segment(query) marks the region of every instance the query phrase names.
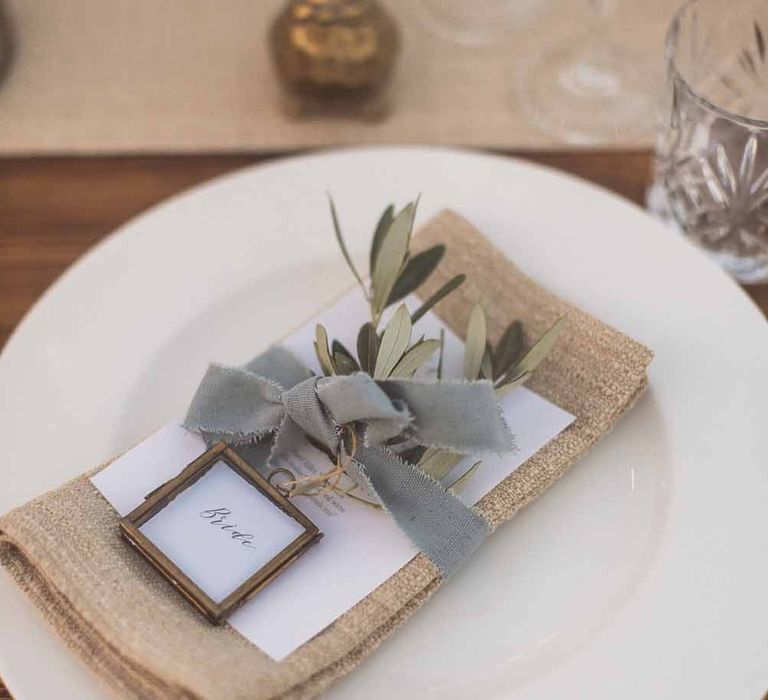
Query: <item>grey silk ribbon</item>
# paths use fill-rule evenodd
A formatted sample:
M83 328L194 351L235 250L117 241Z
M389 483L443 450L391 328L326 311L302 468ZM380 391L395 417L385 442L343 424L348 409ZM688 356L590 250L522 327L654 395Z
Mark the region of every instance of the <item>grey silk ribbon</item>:
M336 455L341 447L341 426L354 424L362 438L353 459L360 475L400 527L446 576L454 572L489 534L489 522L433 478L401 458L383 443L398 435L422 446L442 448L462 453L501 452L513 449L513 438L499 411L493 389L489 381L459 382L440 382L405 379L373 379L366 373L318 378L283 347L275 346L242 367L209 366L184 419L186 428L205 434L206 438L243 446L271 438L268 467L280 466L280 456L296 451L314 439Z

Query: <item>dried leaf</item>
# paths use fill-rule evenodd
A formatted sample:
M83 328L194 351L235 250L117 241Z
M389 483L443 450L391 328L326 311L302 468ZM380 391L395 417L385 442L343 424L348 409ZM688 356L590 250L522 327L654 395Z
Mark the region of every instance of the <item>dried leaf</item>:
M388 306L402 299L417 289L433 272L444 256L446 249L444 245L438 244L425 250L407 261L394 286L387 302Z
M332 218L335 235L340 248L346 262L362 289L367 299L368 294L361 276L358 272L351 258L342 235L335 206L333 199L329 194L328 196Z
M548 329L530 349L517 364L514 369L514 374L519 375L525 373L532 373L545 358L551 350L555 343L565 323L565 316L562 316Z
M377 317L386 307L387 301L398 278L407 254L415 212L415 205L411 202L396 216L384 237L376 258L376 262L372 275L373 298L371 304L372 310Z
M370 276L372 276L375 269L377 257L384 237L392 223L394 216L394 205L390 204L384 211L381 216L375 229L371 245L369 263Z
M448 490L455 491L465 484L471 477L482 463L481 461L477 461L471 466L458 478L448 487Z
M335 369L328 345L328 338L326 330L321 324L317 324L315 338L315 351L324 374L328 376L335 374Z
M477 379L480 373L483 357L485 351L487 339L487 327L485 314L481 305L477 303L472 310L468 324L465 345L464 368L464 375L466 379L471 380Z
M410 342L412 327L410 315L405 305L401 304L390 320L382 337L373 376L377 378L387 377L401 359Z
M434 448L428 448L419 462L417 466L423 471L437 480L441 480L450 473L453 468L462 460L464 456L458 453L451 452Z
M496 347L493 357L493 363L495 372L500 376L506 373L520 358L523 349L524 341L524 337L522 325L520 321L513 321L505 330Z
M430 360L440 346L440 340L429 339L421 341L410 348L403 356L392 371L389 376L394 377L402 377L406 378L410 377L425 363Z
M380 503L373 502L348 491L344 492L345 496L354 500L362 504L373 508L379 510L383 510L384 506Z
M365 372L372 374L375 366L378 353L379 343L379 338L373 325L370 322L363 325L358 333L357 344L358 359L361 369Z
M426 300L416 311L411 317L414 324L420 319L438 303L444 299L449 294L461 285L467 277L463 274L458 274L446 283Z

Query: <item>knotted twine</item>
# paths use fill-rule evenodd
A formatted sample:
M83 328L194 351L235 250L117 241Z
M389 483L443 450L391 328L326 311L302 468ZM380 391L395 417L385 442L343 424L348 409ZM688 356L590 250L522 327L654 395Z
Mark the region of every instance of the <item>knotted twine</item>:
M405 534L437 565L445 577L451 575L474 551L491 531L490 522L432 477L400 457L384 443L398 436L418 445L463 453L500 453L514 448L512 433L501 416L491 381L452 382L405 379L375 379L363 372L345 376L317 377L282 346L274 346L242 367L210 366L197 390L184 422L186 428L202 433L208 441L222 441L235 446L269 442L268 468L278 468L281 458L317 441L335 456L343 449L342 426L353 426L361 441L351 460L358 474Z

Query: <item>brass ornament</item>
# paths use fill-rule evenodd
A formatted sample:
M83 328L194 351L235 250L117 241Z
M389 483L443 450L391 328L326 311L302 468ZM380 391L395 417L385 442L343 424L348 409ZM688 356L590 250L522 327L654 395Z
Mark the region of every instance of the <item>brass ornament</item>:
M294 116L319 113L376 118L383 116L387 107L386 95L399 47L398 31L394 21L375 0L290 0L273 25L270 36L273 59L284 90L286 109Z
M14 53L14 40L13 29L8 11L7 6L4 0L0 0L0 85L4 81L9 71Z

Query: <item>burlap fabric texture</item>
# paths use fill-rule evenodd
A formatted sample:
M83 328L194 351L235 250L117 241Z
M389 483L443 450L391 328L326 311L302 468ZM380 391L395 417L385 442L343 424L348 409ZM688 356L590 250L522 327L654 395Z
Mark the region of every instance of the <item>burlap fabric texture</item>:
M437 569L424 555L419 555L357 605L281 662L275 662L229 627L214 627L197 614L117 533L118 514L89 482L90 472L0 518L0 560L66 642L119 698L304 698L316 695L355 667L431 596L441 582ZM559 315L568 314L568 324L552 354L538 370L528 386L578 417L574 423L483 498L478 506L495 527L501 524L555 483L592 444L606 434L645 388L650 350L534 284L460 216L447 210L426 224L416 237L420 248L443 241L448 247L446 258L420 294L428 295L455 273L466 272L469 281L438 307L438 313L458 334L463 334L473 303L482 301L488 314L490 336L494 341L511 319L521 318L532 338L541 334Z

